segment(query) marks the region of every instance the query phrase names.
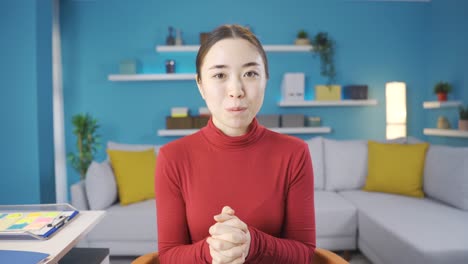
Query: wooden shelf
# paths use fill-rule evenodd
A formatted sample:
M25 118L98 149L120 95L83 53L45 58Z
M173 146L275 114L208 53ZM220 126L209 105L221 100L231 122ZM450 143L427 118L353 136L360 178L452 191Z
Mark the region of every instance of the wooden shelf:
M196 74L188 73L183 74L181 73L175 73L171 74L114 74L108 75L108 80L113 81L156 81L177 80L195 80Z
M266 52L309 52L313 49L312 45L264 45L263 47ZM160 45L156 46L156 51L159 52L197 52L200 46L198 45L191 45L173 46L169 46Z
M423 108L425 109L444 108L454 107L458 107L462 105L462 102L460 101L447 101L443 102L435 101L425 101L427 102L423 102Z
M424 135L435 136L455 137L457 137L468 138L468 131L464 131L455 129L440 129L426 128L422 131Z
M366 100L347 100L325 101L318 101L314 100L306 101L283 101L279 103L280 108L281 107L309 107L330 106L364 106L377 105L377 100L375 99L370 99Z
M269 129L276 132L286 134L307 134L326 133L330 133L332 128L328 127L300 127L298 128L267 128ZM157 132L158 136L183 136L192 134L198 131L200 129L168 129L164 130L158 130Z

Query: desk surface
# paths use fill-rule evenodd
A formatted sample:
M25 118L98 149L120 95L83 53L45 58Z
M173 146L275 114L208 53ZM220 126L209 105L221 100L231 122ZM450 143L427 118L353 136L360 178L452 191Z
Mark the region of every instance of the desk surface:
M44 241L36 240L0 240L0 249L9 250L15 250L32 251L46 253L50 255L48 261L45 263L56 263L81 240L103 217L106 211L81 211L76 217L49 239Z

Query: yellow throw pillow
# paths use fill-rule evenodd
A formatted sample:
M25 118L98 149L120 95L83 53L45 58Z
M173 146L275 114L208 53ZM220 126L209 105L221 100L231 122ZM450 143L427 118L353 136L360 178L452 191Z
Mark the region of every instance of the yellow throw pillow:
M423 198L424 194L422 190L424 165L426 152L428 148L429 144L425 143L417 144L388 144L368 141L368 174L365 185L363 189L367 191L383 192Z
M154 177L156 162L156 156L152 147L151 149L143 151L133 151L107 150L115 175L121 205L125 205L153 198L155 197L154 186Z

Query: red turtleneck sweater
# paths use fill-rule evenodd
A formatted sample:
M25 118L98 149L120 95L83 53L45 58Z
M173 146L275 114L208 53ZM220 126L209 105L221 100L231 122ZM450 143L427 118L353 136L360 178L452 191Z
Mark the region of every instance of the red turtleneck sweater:
M157 209L158 245L161 263L211 263L212 259L206 239L209 235L208 228L215 223L213 216L219 214L223 206L227 205L234 209L236 216L248 225L251 236L250 251L245 263L292 263L296 264L310 263L315 247L315 221L312 165L307 144L302 140L267 130L254 119L247 134L237 137L226 136L210 122L197 133L171 142L161 148L157 160L155 184Z

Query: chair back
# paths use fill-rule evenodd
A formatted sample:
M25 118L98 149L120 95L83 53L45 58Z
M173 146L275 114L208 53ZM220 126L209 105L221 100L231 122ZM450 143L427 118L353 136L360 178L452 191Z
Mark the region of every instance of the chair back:
M316 248L315 253L313 257L312 264L350 264L347 261L338 255L328 250L323 249L319 248Z
M318 248L316 248L312 263L313 264L349 264L349 262L348 262L336 254L330 251L324 249ZM158 252L152 252L154 253L149 253L139 257L132 262L132 264L159 264L159 256Z

